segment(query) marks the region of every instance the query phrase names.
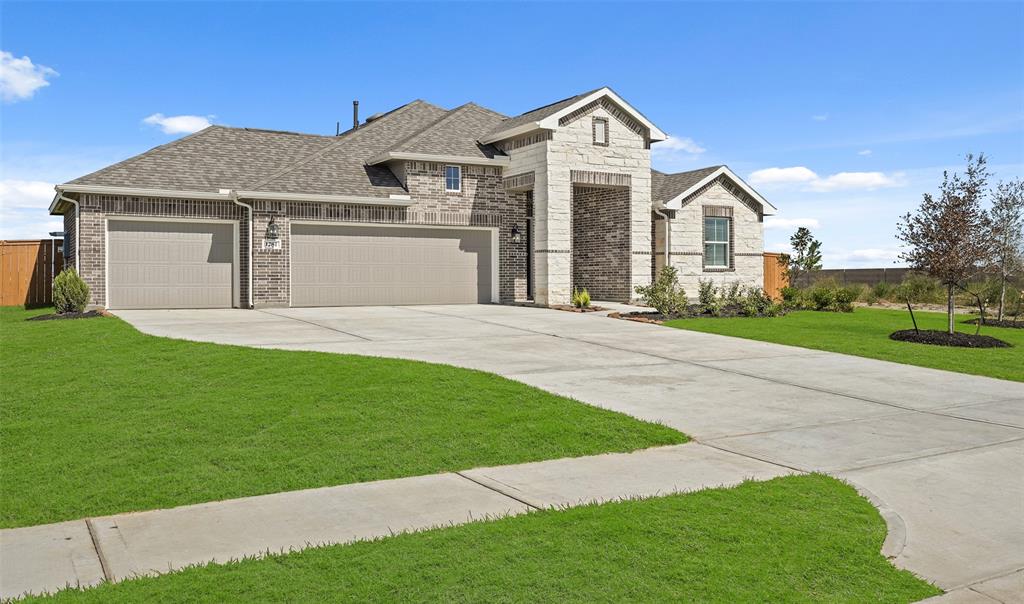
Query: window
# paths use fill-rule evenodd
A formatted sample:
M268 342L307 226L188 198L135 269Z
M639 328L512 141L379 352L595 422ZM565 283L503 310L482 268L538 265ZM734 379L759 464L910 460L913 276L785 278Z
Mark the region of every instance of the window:
M608 146L608 131L609 123L606 118L595 117L593 120L593 142L595 145Z
M445 192L461 192L461 166L445 166Z
M704 232L704 266L710 268L729 268L729 237L730 219L722 217L705 217Z

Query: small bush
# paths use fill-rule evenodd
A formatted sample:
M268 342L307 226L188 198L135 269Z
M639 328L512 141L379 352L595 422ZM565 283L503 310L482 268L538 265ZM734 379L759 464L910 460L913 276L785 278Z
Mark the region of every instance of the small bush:
M940 304L945 302L946 296L944 289L939 281L930 277L916 273L909 273L898 287L895 293L898 300L903 301L909 298L912 303L933 303Z
M838 312L854 312L853 302L857 300L861 292L861 288L857 287L842 287L835 290L833 306L827 310Z
M721 291L723 301L725 305L734 306L742 304L744 296L742 284L738 281L732 281L727 287L723 287Z
M574 287L572 298L572 303L575 308L589 308L591 303L591 299L587 289L578 290Z
M678 270L671 266L664 266L653 283L649 286L637 286L635 290L645 304L654 308L664 316L680 316L686 313L688 301L685 291L678 283Z
M746 316L776 316L778 313L777 304L760 288L753 287L747 290L740 298L740 313Z
M64 269L53 281L53 303L58 313L83 312L88 304L89 296L89 287L81 278L74 269L69 267Z
M781 287L780 293L782 298L782 306L787 309L799 309L803 307L804 296L802 290L796 287L790 286Z
M876 300L894 300L898 287L894 284L885 282L881 282L874 285L870 290L870 294L874 296Z
M712 280L698 280L698 302L701 313L717 316L721 310L721 303L718 296L719 290Z
M836 303L836 293L838 288L832 287L825 285L816 285L809 291L809 298L813 309L819 311L826 311L831 309Z

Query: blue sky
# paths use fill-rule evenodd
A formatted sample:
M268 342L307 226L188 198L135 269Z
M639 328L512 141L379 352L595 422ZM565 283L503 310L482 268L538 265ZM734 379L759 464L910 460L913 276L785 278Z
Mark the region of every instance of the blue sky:
M203 122L324 133L351 120L351 99L360 98L363 116L419 98L450 108L471 100L510 115L601 85L609 85L674 138L654 147L654 167L672 172L725 162L781 209L766 227L766 248L784 248L797 224L808 224L823 241L826 266L880 266L894 261L896 219L937 186L943 169L958 169L966 152L986 152L999 178L1024 177L1024 3L575 3L406 3L62 3L6 1L0 4L3 81L0 129L0 238L41 237L60 224L45 215L54 185L179 137Z

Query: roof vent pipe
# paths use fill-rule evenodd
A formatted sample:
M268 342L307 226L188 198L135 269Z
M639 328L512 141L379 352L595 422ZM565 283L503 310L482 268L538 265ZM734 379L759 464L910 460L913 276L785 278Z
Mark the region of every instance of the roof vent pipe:
M359 101L354 99L353 104L353 129L358 128L359 124Z

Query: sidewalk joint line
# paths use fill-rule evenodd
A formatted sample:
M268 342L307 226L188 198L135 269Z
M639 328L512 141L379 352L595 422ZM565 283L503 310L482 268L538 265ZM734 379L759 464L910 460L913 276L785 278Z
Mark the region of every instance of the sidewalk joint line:
M327 326L311 321L285 315L278 314L264 310L256 309L256 312L260 312L267 315L299 322L325 329L367 341L374 341L371 339L363 336Z
M95 552L99 561L104 579L109 582L115 581L113 575L110 571L108 562L100 546L97 532L93 522L92 518L86 518L85 523Z
M524 499L517 497L495 487L473 478L465 474L460 471L456 471L455 474L473 483L527 506L533 510L541 510L542 508Z

